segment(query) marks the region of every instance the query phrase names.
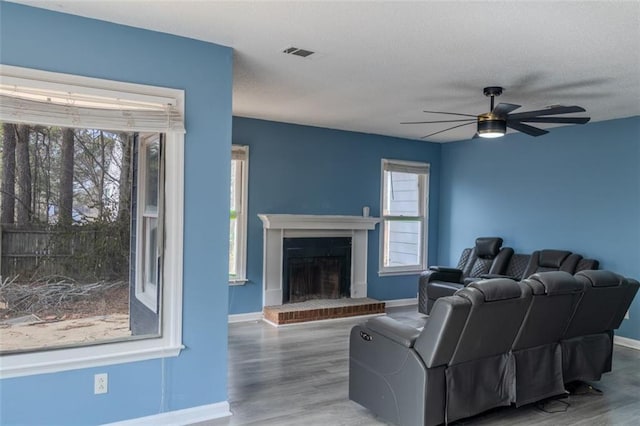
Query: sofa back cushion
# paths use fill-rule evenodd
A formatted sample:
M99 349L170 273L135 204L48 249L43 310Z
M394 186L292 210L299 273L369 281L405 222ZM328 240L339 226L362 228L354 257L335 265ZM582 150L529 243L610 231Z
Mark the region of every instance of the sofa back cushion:
M623 277L610 271L598 270L586 270L576 274L575 279L584 285L584 293L579 303L564 335L565 339L580 336L605 332L617 328L616 320L620 317L620 312L626 312L625 301L628 300L629 288L633 283Z
M434 304L423 330L414 343L414 348L421 357L427 368L436 367L442 365L446 365L450 360L457 345L462 330L467 320L471 306L470 300L455 295L439 298Z
M579 261L583 258L577 254L572 254L570 251L545 249L533 252L526 270L522 277L523 278L527 278L537 272L556 271L564 271L573 274Z
M531 292L524 284L508 279L490 279L475 282L456 292L456 295L469 300L471 307L467 321L462 331L456 348L451 358L449 365L454 365L476 359L488 357L509 352L525 315L531 298Z
M523 282L530 290L533 296L525 317L513 345L514 351L526 348L531 348L559 341L564 333L572 316L576 306L583 293L584 284L575 279L571 274L560 271L535 273Z

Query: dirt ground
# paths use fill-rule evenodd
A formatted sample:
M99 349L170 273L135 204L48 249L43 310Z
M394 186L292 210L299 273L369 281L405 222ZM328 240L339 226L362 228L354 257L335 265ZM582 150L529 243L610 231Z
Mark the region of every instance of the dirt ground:
M118 339L130 336L129 325L129 284L123 283L103 291L95 291L88 295L66 303L57 304L54 306L33 304L39 308L27 311L13 310L6 301L0 307L0 351L4 352L69 345L85 344L98 341Z

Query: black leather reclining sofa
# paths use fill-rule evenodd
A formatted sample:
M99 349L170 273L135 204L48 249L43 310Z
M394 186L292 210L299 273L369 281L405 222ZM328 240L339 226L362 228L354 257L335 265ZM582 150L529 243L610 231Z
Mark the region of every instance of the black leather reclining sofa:
M606 271L587 270L573 275L562 271L540 272L520 282L504 278L489 279L472 282L452 295L437 298L423 329L416 329L387 317L376 317L351 329L349 359L349 398L367 408L386 421L401 425L436 425L471 416L495 407L513 404L518 406L565 393L565 383L577 380L598 380L602 374L611 370L613 330L619 327L640 285L637 281Z
M474 281L490 278L509 278L519 281L532 275L537 272L554 271L564 271L572 274L584 270L597 270L600 263L596 260L584 258L580 255L569 251L547 249L535 251L531 254L514 253L514 249L507 247L502 247L503 239L498 237L482 237L476 239L474 248L464 248L459 261L457 267L432 266L426 271L422 273L419 279L418 308L420 313L429 314L434 303L438 298L453 295L456 291Z

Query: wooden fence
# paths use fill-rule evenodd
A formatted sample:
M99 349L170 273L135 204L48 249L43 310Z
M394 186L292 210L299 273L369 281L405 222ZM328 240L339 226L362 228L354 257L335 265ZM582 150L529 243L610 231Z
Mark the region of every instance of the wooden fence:
M65 231L49 227L16 227L12 225L0 225L0 274L4 279L19 276L18 280L22 281L54 275L62 275L76 280L114 278L126 278L128 273L128 264L129 246L128 235L122 235L116 225L108 225L99 227L91 226L74 226Z

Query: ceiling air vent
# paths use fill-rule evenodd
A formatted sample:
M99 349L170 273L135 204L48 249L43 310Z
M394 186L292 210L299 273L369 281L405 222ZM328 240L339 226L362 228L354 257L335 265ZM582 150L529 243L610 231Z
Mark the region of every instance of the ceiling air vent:
M307 57L315 53L315 52L295 47L290 47L282 51L284 52L282 53L294 55L302 57Z

